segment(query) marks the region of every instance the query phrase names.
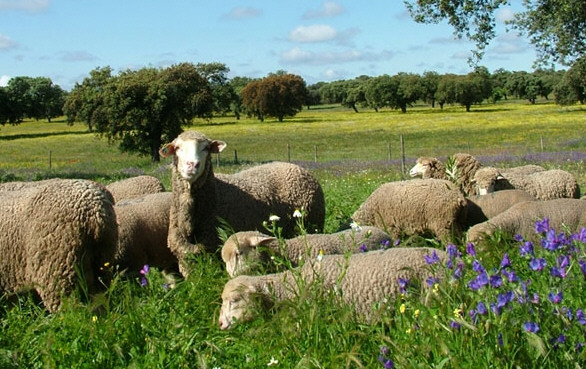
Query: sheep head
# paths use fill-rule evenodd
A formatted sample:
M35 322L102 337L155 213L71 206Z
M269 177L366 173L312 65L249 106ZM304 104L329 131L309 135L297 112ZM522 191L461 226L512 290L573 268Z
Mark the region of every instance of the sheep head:
M255 231L249 231L245 232L239 232L229 237L223 246L221 252L222 259L226 264L227 273L232 277L245 273L254 264L260 262L261 257L258 251L258 246L264 245L277 239L275 237L271 237Z
M429 157L421 157L417 159L415 166L410 169L409 173L411 177L432 178L436 178L438 174L443 174L444 170L443 165L437 158Z
M226 143L222 141L214 140L210 140L200 133L193 131L186 131L181 134L170 143L165 144L159 151L161 156L166 157L174 155L174 165L182 178L192 184L204 173L211 153L218 153L224 150Z
M503 180L504 178L496 168L490 167L484 167L477 170L474 176L473 182L474 182L477 188L477 193L480 195L485 195L495 191L495 185L498 180Z
M252 320L254 316L255 307L258 307L255 301L255 297L259 292L252 281L254 277L244 276L240 276L228 281L224 287L222 294L222 304L219 317L219 321L220 329L225 330L231 328L235 322L244 322Z

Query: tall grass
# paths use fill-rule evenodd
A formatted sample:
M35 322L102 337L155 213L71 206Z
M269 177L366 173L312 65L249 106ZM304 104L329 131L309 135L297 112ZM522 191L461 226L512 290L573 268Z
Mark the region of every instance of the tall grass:
M376 324L366 324L353 314L352 308L312 289L268 311L259 310L257 319L228 331L220 331L217 322L221 291L228 278L216 255L195 256L196 270L172 290L159 270L149 270L144 287L140 277L127 277L114 271L114 281L106 293L83 305L75 296L66 299L62 311L49 315L31 295L0 296L0 368L257 368L270 366L282 368L425 368L574 368L586 366L585 333L585 234L579 234L548 248L536 243L530 254L527 243L500 235L487 243L492 252L475 251L465 244L450 246L451 265L429 267L447 271L449 278L436 284L425 305L408 284L402 298L389 302ZM493 164L507 165L528 162L570 170L586 187L586 170L582 154L586 153L583 131L583 107L561 108L551 105L504 104L480 107L469 115L454 107L444 111L416 108L402 114L392 111L351 113L340 109L311 109L284 123L218 118L211 123L197 122L196 127L210 137L224 140L237 151L240 164L233 163L233 152L224 152L216 171L231 172L249 164L270 160L287 160L286 144L290 144L292 160L300 162L317 176L324 189L327 205L326 231L333 232L380 183L404 178L397 149L399 134L404 136L408 159L423 155L444 156L466 150ZM105 182L140 173L154 174L169 184L166 164L152 164L148 159L122 153L78 124L27 122L20 126L0 127L0 180L44 178L50 176L80 176ZM534 270L535 260L547 262L543 270ZM419 240L420 244L448 248L433 241ZM391 162L388 158L387 144L391 142ZM318 159L315 163L314 146L318 145ZM489 283L482 283L484 269ZM53 161L48 169L48 151Z

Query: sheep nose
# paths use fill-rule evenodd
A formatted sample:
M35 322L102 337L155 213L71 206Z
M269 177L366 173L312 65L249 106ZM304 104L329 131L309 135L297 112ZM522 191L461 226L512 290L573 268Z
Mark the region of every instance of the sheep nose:
M187 164L186 165L188 170L193 171L199 168L200 164L200 162L198 161L189 161L185 163Z

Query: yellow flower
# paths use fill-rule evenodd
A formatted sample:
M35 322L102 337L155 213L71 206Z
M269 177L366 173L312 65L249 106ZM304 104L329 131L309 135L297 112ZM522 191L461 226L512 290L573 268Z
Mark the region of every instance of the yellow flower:
M405 332L405 333L410 334L412 333L412 329L407 329Z
M405 304L401 304L400 307L399 312L400 310L401 315L402 314L404 313L406 309L406 305Z
M96 315L93 315L91 319L93 323L97 322L98 318Z
M454 316L458 318L461 318L463 313L463 312L460 308L456 308L454 311Z
M414 317L417 318L420 316L420 310L418 309L417 308L414 312Z

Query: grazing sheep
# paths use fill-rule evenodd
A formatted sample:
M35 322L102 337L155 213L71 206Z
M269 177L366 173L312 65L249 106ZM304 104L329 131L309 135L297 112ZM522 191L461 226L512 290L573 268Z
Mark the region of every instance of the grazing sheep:
M479 170L476 174L476 183L481 194L507 189L519 189L527 192L539 200L545 200L559 198L579 198L580 190L576 178L570 173L564 170L554 169L537 172L528 175L509 173L505 175L498 169L491 167L486 167Z
M307 170L295 164L280 162L273 162L256 166L231 175L216 174L217 215L224 219L234 230L264 230L263 224L272 215L277 215L280 219L277 225L282 227L282 236L287 238L296 236L297 219L293 215L297 209L305 213L304 221L306 229L311 232L323 230L325 219L325 203L324 194L320 184Z
M436 236L445 241L458 236L464 229L466 222L466 198L455 184L447 180L429 178L385 183L375 190L364 202L352 216L352 220L361 225L372 225L386 230L392 237L397 238L403 235L409 235Z
M108 184L106 187L112 194L116 202L125 199L130 199L140 197L144 195L156 193L165 191L165 188L161 181L155 177L146 175L140 175L142 176L131 177Z
M29 188L33 188L43 186L52 183L56 183L64 179L58 178L53 178L51 179L42 180L36 181L18 181L8 182L0 184L0 192L5 191L15 191L24 189ZM100 188L104 191L104 194L107 198L107 200L114 204L114 197L106 187L100 183L96 182L90 181L96 186Z
M478 195L466 198L467 204L467 222L466 226L470 227L474 225L490 219L506 210L516 203L527 201L535 201L535 198L523 190L503 190L483 195Z
M238 232L229 237L221 251L222 258L225 263L228 274L232 277L241 274L247 274L256 269L269 266L271 262L271 256L279 255L290 261L292 266L297 266L299 262L305 258L313 259L320 254L343 254L348 252L353 253L381 248L383 242L390 242L390 236L378 228L365 226L355 230L347 230L331 234L312 234L302 235L285 241L285 245L281 245L277 239L259 232L253 231Z
M586 227L586 201L578 199L557 199L538 201L531 201L519 203L514 205L505 211L482 223L477 224L469 229L467 235L468 242L478 242L491 235L498 230L513 235L521 235L527 239L532 240L539 240L535 231L535 222L549 217L549 223L552 228L558 230L568 230L572 232L578 231L582 227Z
M453 172L436 158L428 157L421 157L417 159L416 164L409 172L411 177L420 177L424 179L432 178L450 180L458 184L463 192L468 195L474 195L476 191L472 181L475 173L481 166L480 162L472 155L464 153L456 153L453 157Z
M161 192L142 196L137 198L122 200L115 204L114 208L119 224L119 241L115 261L120 269L125 269L131 272L137 272L146 264L164 271L177 271L177 259L167 246L167 241L169 225L169 215L173 194L169 192Z
M225 141L211 140L200 133L195 131L187 131L182 133L170 143L164 145L159 151L161 156L166 157L173 155L172 176L172 202L169 215L168 247L178 260L180 273L186 278L189 273L187 259L189 255L207 251L211 252L215 251L219 244L217 231L216 206L216 182L213 171L211 159L211 154L221 152L226 146Z
M258 297L267 305L294 298L299 292L296 274L300 276L306 284L315 283L323 283L324 290L333 289L340 294L345 302L354 306L357 313L368 321L376 320L376 304L382 303L387 299L395 299L400 291L398 278L422 281L420 285L426 285L423 281L434 274L424 256L435 254L440 261L447 259L444 251L429 248L391 248L346 256L342 255L326 255L320 260L307 261L297 272L289 270L281 273L257 276L242 275L228 281L224 287L222 294L222 305L219 318L219 323L222 330L229 329L237 322L245 322L254 318L256 305L253 297ZM435 277L441 277L439 268Z
M118 238L118 231L115 214L111 200L111 196L104 188L91 181L83 180L65 180L53 179L40 184L24 186L20 190L0 191L0 223L2 227L0 234L0 291L17 292L27 289L35 289L48 310L54 313L61 305L61 298L73 292L80 283L84 282L87 286L87 291L91 294L99 291L108 280L103 268L113 260Z

